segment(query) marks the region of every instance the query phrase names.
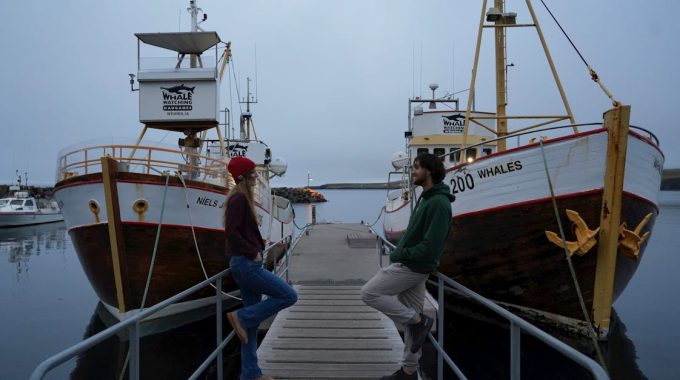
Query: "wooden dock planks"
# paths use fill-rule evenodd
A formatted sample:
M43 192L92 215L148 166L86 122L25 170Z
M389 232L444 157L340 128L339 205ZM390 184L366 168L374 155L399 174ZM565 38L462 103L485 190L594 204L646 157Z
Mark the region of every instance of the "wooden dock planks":
M403 348L403 343L393 322L382 314L363 304L360 298L360 286L306 286L296 285L299 299L295 305L279 313L258 350L259 363L263 372L277 379L377 379L392 372L400 366Z

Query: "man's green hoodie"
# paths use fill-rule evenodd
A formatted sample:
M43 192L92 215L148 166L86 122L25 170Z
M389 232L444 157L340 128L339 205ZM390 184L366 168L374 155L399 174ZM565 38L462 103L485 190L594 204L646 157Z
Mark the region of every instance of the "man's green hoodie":
M410 218L406 232L390 255L391 263L401 263L413 271L421 273L431 273L438 268L442 250L450 229L452 218L451 203L456 199L450 192L450 187L443 183L438 183L422 193Z

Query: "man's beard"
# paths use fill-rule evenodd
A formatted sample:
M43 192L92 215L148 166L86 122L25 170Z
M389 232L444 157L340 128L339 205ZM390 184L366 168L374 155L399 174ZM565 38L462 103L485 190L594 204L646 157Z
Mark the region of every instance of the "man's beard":
M423 179L415 178L413 180L413 184L417 186L421 186L425 181Z

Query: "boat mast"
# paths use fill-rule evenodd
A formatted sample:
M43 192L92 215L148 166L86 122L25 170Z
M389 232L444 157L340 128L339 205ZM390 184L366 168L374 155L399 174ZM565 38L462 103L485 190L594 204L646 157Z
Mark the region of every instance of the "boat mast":
M197 18L199 11L203 11L196 6L196 0L190 0L190 5L187 9L191 16L191 32L198 32L199 28L198 27L198 18ZM197 57L195 54L191 54L190 59L190 67L193 68L197 67Z
M532 124L512 131L512 133L518 133L561 121L568 120L574 125L575 121L544 37L530 0L525 0L528 9L532 19L532 23L516 24L516 13L504 11L505 0L494 0L494 6L486 10L487 0L483 0L479 25L467 106L463 137L462 150L466 147L469 128L471 122L491 131L500 139L497 143L498 151L503 151L507 149L506 137L508 133L508 120L535 120ZM554 115L507 115L507 70L506 29L515 27L528 28L535 28L558 91L563 102L565 113ZM496 103L496 116L471 116L472 107L476 90L475 86L482 38L483 28L493 28L495 32ZM496 120L496 127L494 131L483 125L481 120ZM459 163L464 163L466 159L465 155L461 154ZM573 126L573 132L578 132L577 126ZM487 22L493 22L493 24L485 24L485 14Z
M507 72L506 59L506 35L505 28L499 25L506 23L502 17L495 20L495 52L496 60L495 64L496 68L496 103L497 129L496 136L502 139L497 142L497 147L498 151L505 151L507 146L506 141L503 137L507 135L507 120L506 116L507 94L507 87L506 76ZM505 0L494 0L494 7L499 10L502 15L504 12L504 6Z

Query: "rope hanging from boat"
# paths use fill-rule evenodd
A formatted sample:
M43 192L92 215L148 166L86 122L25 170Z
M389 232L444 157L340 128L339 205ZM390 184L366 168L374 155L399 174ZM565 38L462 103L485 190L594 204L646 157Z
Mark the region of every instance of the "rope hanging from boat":
M206 280L209 279L205 268L197 241L190 205L189 203L187 187L183 177L180 172L176 172L176 174L180 180L183 186L185 196L187 211L188 212L190 225L196 253L203 273ZM233 299L241 301L241 298L232 295L221 291L223 296L226 296ZM211 283L210 282L210 286L217 290L216 286Z
M140 311L144 309L145 304L150 284L158 246L164 213L166 198L170 175L169 172L165 172L166 179L164 189L159 220L153 251L149 268L145 287L140 307Z
M371 224L368 226L372 227L379 221L382 215L385 210L385 206L384 205L381 209L379 214L375 221Z
M608 370L599 346L594 328L587 311L585 303L573 265L569 252L567 248L566 240L559 212L549 171L546 158L543 141L539 140L545 171L551 196L555 216L558 226L564 250L571 276L572 277L582 311L585 319L589 328L589 332L596 352L600 363L606 372Z
M586 60L559 22L543 0L540 0L545 8L569 42L581 59L586 66L593 81L596 82L603 91L607 97L611 100L614 107L618 107L621 103L615 99L613 95L605 85L600 81L599 76L595 70L588 64Z
M144 291L140 307L141 312L144 308L152 276L160 235L164 213L166 198L170 175L170 172L164 172L166 179L164 189L158 226L151 259ZM128 348L122 369L117 380L123 380L127 367L129 363L129 358L130 352Z

